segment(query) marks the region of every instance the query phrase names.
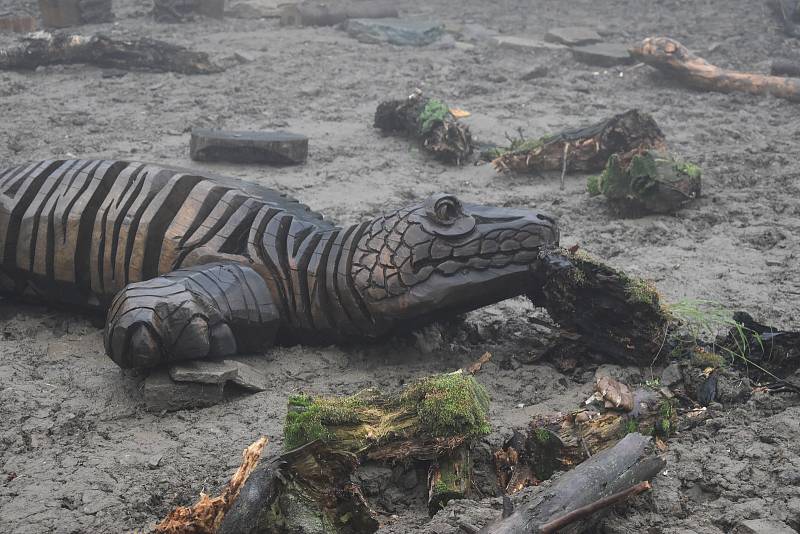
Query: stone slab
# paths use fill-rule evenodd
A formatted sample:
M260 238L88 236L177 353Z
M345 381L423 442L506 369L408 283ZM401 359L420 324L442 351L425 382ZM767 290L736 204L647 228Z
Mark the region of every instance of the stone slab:
M200 161L223 161L235 163L261 163L285 165L302 163L306 161L308 152L308 137L301 135L280 131L229 131L205 129L194 129L191 134L190 149L190 155L193 160Z
M577 61L594 66L603 67L612 67L618 65L630 64L634 62L633 58L630 54L627 47L621 44L609 43L596 44L572 48L573 55Z
M733 534L797 534L797 531L782 522L768 519L752 519L743 521L733 530Z
M179 382L194 382L208 384L223 384L228 381L234 379L238 373L238 367L235 362L207 360L196 360L177 363L169 369L169 374L172 380Z
M256 392L265 391L268 387L267 377L262 372L246 363L230 360L225 360L225 364L230 364L235 366L237 371L236 375L230 381L246 390Z
M350 36L362 42L373 44L381 44L385 43L403 46L425 46L433 43L444 35L444 25L438 22L413 19L382 18L374 19L351 19L346 22L344 27Z
M6 14L0 14L0 32L6 31L7 32L23 33L32 32L37 29L37 19L29 15L17 14Z
M546 50L563 50L569 48L564 45L528 38L513 36L496 36L491 41L493 45L503 48L520 51L527 52Z
M602 37L591 28L583 27L562 27L560 28L552 28L544 35L544 40L548 42L563 44L569 46L580 46L598 43L602 41Z
M176 382L172 380L166 370L157 370L147 377L144 386L144 397L146 408L151 411L175 411L184 409L210 406L218 403L224 399L224 384L206 384L191 382Z

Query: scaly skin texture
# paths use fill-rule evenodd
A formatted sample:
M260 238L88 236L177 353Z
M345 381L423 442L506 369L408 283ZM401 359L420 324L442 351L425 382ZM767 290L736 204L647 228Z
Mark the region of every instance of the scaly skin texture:
M422 202L357 225L338 228L293 199L254 184L183 170L131 162L71 160L43 162L0 171L0 288L4 293L52 302L77 304L109 311L105 339L107 353L122 367L151 367L175 360L209 358L262 349L273 343L328 343L354 337L375 337L489 304L527 291L541 248L558 244L558 232L554 220L533 211L462 204L457 198L439 193Z

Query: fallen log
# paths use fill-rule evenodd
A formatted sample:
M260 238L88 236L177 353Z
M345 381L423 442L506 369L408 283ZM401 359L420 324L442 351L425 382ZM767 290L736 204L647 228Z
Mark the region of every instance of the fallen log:
M611 361L636 365L649 365L662 346L672 321L670 314L662 305L658 292L652 284L642 279L630 276L605 264L578 250L552 249L540 253L541 260L532 274L532 283L527 295L535 305L544 307L553 320L563 328L578 335L575 340L586 349L586 356L601 354L605 363Z
M627 154L644 150L666 150L666 142L663 134L651 116L633 109L587 127L568 130L552 135L547 135L537 139L517 139L507 148L495 148L487 155L498 172L537 173L544 171L581 172L601 171L605 166L610 156L614 154Z
M513 534L554 532L568 525L573 525L575 533L587 529L596 518L596 512L604 508L649 488L649 484L641 484L653 479L666 463L653 453L652 439L637 433L630 433L613 447L598 453L572 470L562 475L547 488L534 495L530 501L507 517L481 530L483 534Z
M747 73L720 68L695 55L680 43L672 39L664 37L650 37L631 50L631 54L638 60L691 87L708 91L725 92L742 92L761 95L770 94L774 96L796 102L800 101L800 80L752 73Z
M287 4L281 9L280 26L333 26L352 18L395 18L400 15L397 9L391 2L362 2L331 5L312 1L306 1L295 4Z
M290 398L284 433L284 446L287 451L255 470L242 488L239 497L220 525L219 534L272 532L279 527L287 532L357 534L374 532L379 527L358 486L351 481L351 476L361 463L429 462L429 510L434 514L452 498L466 498L472 485L469 444L489 431L487 420L488 400L485 391L471 375L459 372L426 378L412 383L397 395L384 395L372 389L346 398L330 398L295 395Z
M446 104L440 100L425 97L417 90L404 100L385 101L379 104L374 119L374 126L387 134L400 134L417 140L425 151L444 161L460 164L472 153L473 147L471 134L468 127L460 123Z
M111 69L140 70L162 72L176 72L186 74L207 74L221 72L222 68L211 63L207 54L191 51L181 46L147 38L141 38L134 40L117 40L101 34L87 36L65 33L38 32L24 38L21 46L0 50L0 70L34 70L40 66L59 64L78 64L83 63Z
M701 169L695 165L676 160L670 156L650 151L633 154L626 162L623 156L615 154L610 157L602 174L588 178L587 186L590 196L602 195L606 197L613 212L622 217L636 217L649 213L673 213L701 194Z

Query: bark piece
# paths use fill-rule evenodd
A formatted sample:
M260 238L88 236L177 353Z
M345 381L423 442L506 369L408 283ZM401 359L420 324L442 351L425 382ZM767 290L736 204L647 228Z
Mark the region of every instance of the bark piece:
M561 27L559 28L551 28L544 36L545 41L557 43L569 46L579 46L593 44L601 42L602 38L597 32L590 28L584 27Z
M23 39L23 44L16 47L0 50L0 70L33 70L42 65L86 63L104 68L115 68L129 70L142 70L162 72L177 72L185 74L205 74L221 72L221 68L210 62L207 54L191 51L181 46L147 38L142 38L135 40L116 40L100 34L88 36L73 34L39 32Z
M280 131L228 131L205 129L194 129L191 134L190 153L192 159L198 161L225 161L235 163L262 163L284 165L302 163L306 161L308 150L308 138L302 135Z
M697 56L677 41L664 37L649 37L630 51L637 60L654 67L668 76L691 87L708 91L725 92L742 92L761 95L769 94L795 102L800 101L800 80L780 77L734 71L718 67Z
M450 500L466 498L470 492L472 461L468 447L462 445L448 454L443 455L430 466L428 480L428 509L431 516L443 508Z
M587 127L564 131L554 135L547 135L537 139L521 139L515 142L508 148L495 149L486 156L492 160L493 166L500 172L511 171L521 173L538 173L542 171L601 171L612 154L626 154L647 149L666 150L666 142L663 134L651 116L633 109Z
M219 496L213 498L201 492L199 501L191 507L179 507L175 509L155 527L154 532L161 534L214 534L218 529L224 517L239 495L240 490L257 466L261 457L262 452L268 441L266 437L261 437L242 452L242 463L225 487Z
M167 371L161 370L152 372L145 381L143 393L146 407L151 411L174 411L192 408L211 406L222 401L224 397L224 383L217 383L213 384L192 382L176 382L171 379Z
M652 284L639 278L631 277L596 260L581 251L572 252L562 249L541 252L542 259L533 275L533 282L528 295L534 304L544 307L558 325L579 335L579 342L587 348L590 354L602 354L604 359L636 365L649 364L661 348L673 317L662 306L658 292Z
M789 77L800 78L800 62L791 60L775 60L772 64L770 73L775 76L787 76Z
M191 21L198 15L206 16L211 18L220 19L224 18L224 10L225 0L154 0L152 13L157 22L168 23L175 23Z
M677 160L668 155L652 151L619 155L614 153L610 158L601 176L590 177L587 184L590 195L603 195L608 199L610 208L621 217L636 217L649 213L673 213L700 195L702 171L698 166Z
M505 519L482 530L486 534L512 534L551 532L553 527L566 524L562 518L580 509L590 512L596 511L601 505L609 505L617 501L605 499L653 478L665 465L665 461L654 454L651 439L635 432L626 436L613 447L597 454L574 469L562 475L548 488L535 495L529 502ZM577 516L570 517L570 523L578 523L577 531L588 528L591 524L594 515Z
M378 19L353 19L347 20L344 27L350 36L362 42L373 44L379 44L386 43L401 46L425 46L433 43L444 35L444 27L441 23L422 20L386 18Z
M584 46L575 47L571 49L576 60L589 65L601 67L613 67L613 66L630 64L634 62L628 50L624 45L611 43L598 43Z
M608 376L598 376L595 387L597 392L606 403L606 408L614 408L629 412L634 409L634 399L633 394L626 384L620 382Z
M463 163L473 151L471 134L468 127L460 123L452 114L448 106L440 100L425 97L418 89L406 99L382 102L378 105L374 120L374 126L386 133L403 135L418 140L424 150L443 161L459 164Z
M332 5L306 1L295 4L287 4L281 9L280 22L281 26L332 26L354 18L363 19L390 18L399 16L397 8L390 2L368 2L349 3Z
M9 13L0 14L0 31L7 31L19 33L25 33L35 31L37 26L36 18L29 15L25 15Z

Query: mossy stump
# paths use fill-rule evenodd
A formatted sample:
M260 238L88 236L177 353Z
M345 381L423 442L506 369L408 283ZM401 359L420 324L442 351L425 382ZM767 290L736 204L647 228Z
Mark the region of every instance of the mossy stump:
M634 217L649 213L673 213L695 198L699 197L701 190L701 171L698 166L677 160L667 155L652 151L646 151L639 154L633 154L628 160L616 154L611 156L602 174L588 178L587 186L590 196L601 195L606 197L612 210L621 216Z
M468 452L472 441L490 432L487 416L489 400L484 388L469 374L460 371L416 380L396 395L385 395L372 388L349 397L329 398L300 394L290 397L284 432L284 453L273 462L274 469L250 478L241 493L247 497L234 504L235 514L248 520L233 523L227 532L234 533L248 525L256 525L245 532L251 533L359 534L377 531L378 524L369 506L351 477L361 463L427 462L430 466L430 498L432 512L441 509L449 499L465 497L472 484Z
M416 91L406 99L386 101L379 104L374 119L374 126L386 133L403 135L419 141L423 149L437 158L449 163L461 164L469 157L473 150L472 137L468 127L460 122L453 115L449 107L442 100L424 97L420 91Z
M546 309L553 320L566 329L578 335L578 342L586 348L589 354L601 354L606 363L610 360L620 363L649 365L653 357L659 352L672 319L661 303L658 292L652 284L642 279L630 276L603 263L580 251L571 252L561 248L543 252L528 294L533 303Z
M662 150L666 149L665 137L651 116L633 109L586 127L563 131L554 135L546 135L536 139L514 141L509 148L495 148L486 154L497 171L536 174L545 171L588 172L598 172L602 170L612 154L626 154L649 149Z

